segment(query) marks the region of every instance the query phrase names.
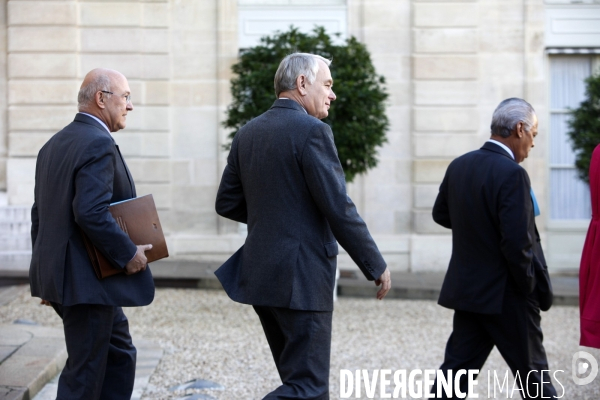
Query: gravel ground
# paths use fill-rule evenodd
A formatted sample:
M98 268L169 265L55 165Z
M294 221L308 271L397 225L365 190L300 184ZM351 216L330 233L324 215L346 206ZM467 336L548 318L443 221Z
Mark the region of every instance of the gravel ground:
M278 386L280 382L258 319L250 306L233 303L223 292L187 289L158 289L154 303L147 307L126 309L134 339L143 337L160 344L166 352L152 377L143 399L178 399L186 393L168 391L169 387L197 378L212 380L224 386L224 391L190 391L186 392L208 394L220 400L241 399L248 400L259 399ZM383 301L364 299L339 298L334 314L330 387L331 399L340 398L340 369L368 370L371 378L374 369L407 370L407 374L414 369L435 369L442 362L445 343L451 331L452 312L436 305L434 301L418 301L387 299ZM600 376L587 386L576 386L571 377L571 359L577 350L586 350L600 360L600 350L578 347L578 307L554 307L543 316L544 337L551 371L562 370L566 372L556 372L558 394L569 400L600 400ZM61 322L52 309L38 305L38 300L30 298L28 290L25 286L20 295L0 309L0 323L10 323L18 318L30 319L46 326L61 327ZM497 392L495 397L488 394L488 373L504 377L507 367L495 349L481 372L477 387L480 398L519 398L516 391L512 397ZM353 398L366 398L363 382L362 397ZM379 384L374 398L379 398ZM390 391L394 389L393 378Z

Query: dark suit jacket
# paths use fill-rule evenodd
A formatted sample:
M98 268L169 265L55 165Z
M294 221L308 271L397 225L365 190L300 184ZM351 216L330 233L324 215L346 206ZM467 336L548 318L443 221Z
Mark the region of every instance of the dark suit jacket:
M83 229L99 250L116 266L123 268L134 256L137 248L128 237L118 226L107 209L110 203L135 197L135 186L128 169L112 137L102 125L92 118L83 114L77 114L73 122L56 134L43 146L38 155L36 167L35 200L32 210L32 227L31 232L33 249L29 275L32 295L67 306L78 304L98 304L120 306L138 306L150 304L154 295L154 286L150 269L130 276L119 274L100 280L96 277L80 234L79 228Z
M452 230L452 255L439 298L439 304L452 309L489 314L500 313L505 289L529 295L535 287L534 256L545 266L545 261L535 224L530 189L530 182L527 172L498 145L486 141L481 149L466 154L454 160L448 167L433 209L433 219L439 224Z
M308 115L298 103L292 100L277 99L270 110L252 120L238 131L233 141L216 199L216 210L219 215L248 225L248 235L244 246L226 263L216 273L232 300L248 304L314 311L331 311L333 307L333 295L338 247L336 240L343 246L369 280L377 279L384 272L386 265L366 226L346 192L345 180L330 127L316 118Z

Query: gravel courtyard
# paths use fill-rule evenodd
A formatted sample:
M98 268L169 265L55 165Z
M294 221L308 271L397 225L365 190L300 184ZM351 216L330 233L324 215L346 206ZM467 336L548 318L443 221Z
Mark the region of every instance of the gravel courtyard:
M191 393L206 394L220 400L240 399L249 400L260 399L280 382L258 319L251 307L232 302L222 291L184 289L157 289L155 301L148 307L126 309L133 337L148 339L159 344L165 353L145 392L144 399L177 399ZM432 301L418 301L387 299L382 301L367 299L341 298L337 301L333 319L333 334L330 382L331 399L340 398L340 370L367 370L372 379L374 369L391 369L389 393L394 390L393 371L405 369L407 375L414 369L435 369L442 361L445 342L451 331L452 311L444 309ZM578 347L578 307L554 307L543 315L543 326L550 367L560 384L555 383L559 396L567 400L589 399L600 400L600 376L586 386L576 386L571 377L572 355L579 350L585 350L600 360L600 350ZM51 308L38 305L39 300L30 298L28 288L24 287L21 294L0 309L0 323L10 323L19 318L32 320L44 326L61 327L61 322ZM488 376L495 374L502 380L508 367L495 350L481 372L476 388L480 398L520 398L515 390L513 397L496 389L496 396L488 392ZM169 387L197 378L214 381L224 386L224 391L210 390L169 393ZM374 397L367 397L363 381L361 397L352 394L350 398L381 398L379 382ZM509 374L509 390L513 385L513 377Z

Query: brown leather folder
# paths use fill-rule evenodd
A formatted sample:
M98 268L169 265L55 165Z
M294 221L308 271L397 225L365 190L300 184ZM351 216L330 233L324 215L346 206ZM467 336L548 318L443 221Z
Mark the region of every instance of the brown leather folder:
M148 263L164 258L168 257L168 250L154 201L153 196L151 194L144 196L111 204L108 209L119 226L130 238L136 245L152 244L152 249L145 252ZM87 235L80 229L87 252L97 276L101 279L120 273L124 273L124 269L113 266L97 248L93 244Z

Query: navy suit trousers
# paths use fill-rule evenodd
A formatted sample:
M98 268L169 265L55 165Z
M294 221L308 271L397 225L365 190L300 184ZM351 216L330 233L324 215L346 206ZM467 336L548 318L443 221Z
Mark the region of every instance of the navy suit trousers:
M518 393L525 399L556 398L557 394L552 383L544 347L539 306L531 296L527 297L512 291L505 291L502 314L482 314L456 310L454 316L452 333L447 343L444 362L440 368L448 376L448 371L475 369L481 369L495 345L515 376L518 372L522 386ZM461 392L467 393L467 377L463 374L460 380ZM449 399L442 389L442 396L433 398ZM436 384L431 393L436 394ZM509 387L513 387L512 382Z
M283 384L275 390L264 397L265 400L289 400L296 399L329 400L329 376L331 341L332 312L305 311L274 307L258 306L253 306L259 317L273 356L277 369Z
M128 321L120 307L89 304L80 304L72 306L64 306L54 303L50 303L63 321L68 358L59 379L57 400L130 400L135 377L136 351L129 332Z

